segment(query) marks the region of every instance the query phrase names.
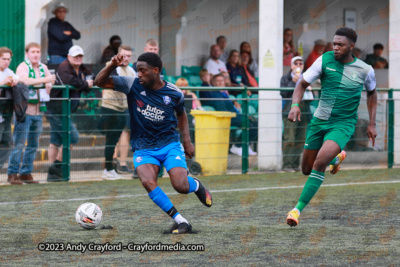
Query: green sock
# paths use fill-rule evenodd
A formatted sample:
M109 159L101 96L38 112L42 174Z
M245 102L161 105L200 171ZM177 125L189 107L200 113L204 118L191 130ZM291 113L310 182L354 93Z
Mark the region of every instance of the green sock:
M323 172L319 172L313 169L304 187L298 202L295 208L296 208L301 212L304 208L310 201L318 190L324 179L324 174Z

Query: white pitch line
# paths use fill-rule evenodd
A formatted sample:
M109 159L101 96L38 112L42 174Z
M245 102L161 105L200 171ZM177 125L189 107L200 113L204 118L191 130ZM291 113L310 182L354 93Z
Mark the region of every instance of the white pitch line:
M26 204L42 203L61 202L65 202L82 201L103 199L116 198L120 198L141 197L148 196L148 194L137 194L135 195L131 195L109 196L95 197L83 198L61 199L46 200L32 201L8 202L0 202L0 205L5 205ZM284 186L274 187L252 188L229 189L221 190L210 190L211 193L236 192L247 191L251 191L255 190L259 191L264 190L289 189L296 188L302 188L305 186L303 185L299 186ZM365 182L352 183L332 184L324 184L320 186L324 187L338 187L342 186L363 185L388 184L400 183L400 181L387 181ZM180 193L174 192L165 194L169 195L177 195Z

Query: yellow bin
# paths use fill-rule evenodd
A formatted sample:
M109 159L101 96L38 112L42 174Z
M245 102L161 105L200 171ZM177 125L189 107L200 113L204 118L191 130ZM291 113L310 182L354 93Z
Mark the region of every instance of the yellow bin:
M196 161L200 164L204 175L213 175L225 173L227 169L228 157L229 142L231 119L232 117L236 117L236 113L217 111L212 111L192 110L191 113L195 119L195 149Z

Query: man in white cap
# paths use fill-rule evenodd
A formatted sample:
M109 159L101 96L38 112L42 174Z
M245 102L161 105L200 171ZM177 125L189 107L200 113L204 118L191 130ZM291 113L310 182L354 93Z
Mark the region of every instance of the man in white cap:
M304 67L303 57L297 56L292 58L291 63L291 70L281 78L280 87L287 88L293 88L290 90L282 90L280 93L282 97L282 117L284 125L284 130L282 144L283 164L282 168L287 171L292 170L296 171L300 170L300 155L303 149L303 142L306 136L306 131L307 125L311 118L309 101L303 101L299 104L303 115L300 121L294 123L288 120L288 114L291 108L291 100L296 84L301 80ZM312 95L311 90L310 93Z
M75 29L72 25L65 20L66 14L68 10L62 2L57 4L54 8L52 12L56 16L48 21L48 54L50 58L47 64L59 64L65 60L67 56L68 50L73 46L72 39L76 39L77 40L81 38L80 32Z
M82 64L84 53L83 49L80 46L74 45L69 50L67 59L60 64L57 71L57 75L56 85L69 85L75 88L70 90L69 97L74 100L71 101L71 114L77 110L79 104L79 100L82 91L88 91L93 85L93 76L90 70ZM49 150L49 160L52 164L49 169L47 181L61 181L63 180L61 168L62 164L62 114L62 101L56 99L58 98L62 98L62 90L52 89L50 95L52 100L47 105L47 110L46 115L47 119L50 123L51 130L51 134ZM70 126L71 136L71 146L78 143L79 139L79 135L75 126L72 122Z

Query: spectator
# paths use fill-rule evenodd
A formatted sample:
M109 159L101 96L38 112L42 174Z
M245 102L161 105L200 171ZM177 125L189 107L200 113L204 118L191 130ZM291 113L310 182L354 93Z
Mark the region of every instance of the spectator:
M198 99L196 94L188 90L182 90L182 94L183 93L186 101L186 99L190 99L192 100L191 105L188 106L189 110L194 109L202 109L201 103ZM182 77L177 79L175 84L178 88L183 87L187 87L189 86L188 82L184 77L183 79ZM186 107L186 102L185 105Z
M231 125L242 129L242 116L231 100L227 99L225 100L202 100L202 106L211 106L217 111L227 111L236 113L236 117L231 119ZM251 142L257 142L258 131L257 127L258 123L256 119L250 116L249 121L249 138ZM227 96L220 91L216 91L200 91L200 98L216 99L227 98ZM242 155L241 138L240 136L238 139L234 138L232 139L238 144L233 144L230 150L232 153L240 156ZM213 86L218 87L226 87L224 78L222 74L218 74L213 76L212 81ZM249 155L256 155L257 153L252 150L249 145Z
M14 72L9 69L9 64L10 66L12 56L12 52L9 48L5 47L0 47L0 85L8 85L13 87L15 89L0 88L0 98L5 98L5 100L0 100L0 170L8 158L12 148L13 142L11 131L11 121L13 114L13 92L24 90L20 86L24 86L27 91L28 88L19 82L19 78ZM8 182L13 185L24 183L14 176L15 177L9 177Z
M245 85L251 87L258 87L258 85L257 81L253 72L250 68L250 63L251 55L250 53L246 51L242 51L240 55L241 55L241 64L243 71L244 75L243 80L242 80Z
M229 74L230 80L232 86L244 86L243 79L245 78L245 74L243 73L243 69L240 65L240 56L238 51L236 50L231 50L226 64L226 67Z
M219 59L219 58L221 54L221 50L219 46L215 44L210 47L210 56L208 60L206 62L204 66L204 67L211 75L215 75L220 73L223 71L227 71L225 64L225 63L220 60Z
M354 56L359 59L361 59L362 55L362 50L360 48L356 47L354 47L352 51Z
M15 122L13 138L14 137L15 146L9 157L8 176L8 180L18 180L18 173L20 181L27 183L39 183L33 179L31 174L33 169L33 164L38 146L40 135L42 131L42 118L41 111L44 111L45 106L41 105L41 103L48 100L50 91L55 80L55 75L51 75L46 65L40 63L41 53L41 46L37 43L29 43L25 48L25 55L27 60L21 63L17 68L16 74L20 77L20 81L26 85L34 87L29 90L29 97L28 106L26 112L26 118L24 122ZM22 155L22 167L21 165L21 157ZM26 142L27 146L25 147Z
M326 41L321 39L319 39L314 42L314 47L312 51L306 60L305 69L306 70L312 65L317 58L323 54L325 49L326 43Z
M223 76L225 80L225 87L233 87L233 86L230 79L229 73L226 71L222 71L221 73Z
M113 155L117 144L120 140L120 145L124 145L124 148L119 148L121 155L120 167L121 173L130 173L130 171L126 164L127 152L129 151L129 147L130 135L126 133L122 134L127 123L127 119L126 112L128 108L127 98L125 94L118 91L110 90L103 90L103 98L101 111L102 117L102 128L106 137L106 145L104 150L105 160L105 168L103 172L102 178L108 180L113 180L122 178L116 171L119 169L113 165ZM121 46L119 52L119 53L123 55L123 59L122 66L118 67L113 75L118 76L125 76L136 77L137 75L133 68L129 66L129 64L132 54L132 48L128 46ZM107 65L111 63L108 61ZM125 138L122 141L121 138Z
M230 77L228 72L223 72L219 73L224 77L224 87L233 87L231 81L230 82ZM230 90L232 91L226 90L221 90L221 92L226 98L230 98L230 95L234 95L235 96L240 93L240 91ZM235 100L231 100L238 111L241 112L241 105ZM250 94L251 96L251 93Z
M330 52L328 51L333 51L333 43L331 42L327 42L327 44L326 45L323 53Z
M154 53L158 55L159 51L159 46L158 42L154 39L148 39L144 48L144 51L145 53L148 52ZM162 80L165 74L165 68L162 68L160 76ZM132 67L135 71L136 73L137 71L138 73L136 65L138 63L137 62L133 63Z
M384 47L382 44L378 43L373 46L373 54L368 54L364 62L370 65L375 69L383 69L383 68L387 69L388 67L388 63L386 59L382 57L381 57Z
M226 37L221 35L216 38L216 44L220 47L221 53L219 60L220 60L225 63L227 62L229 54L229 51L225 50L225 49L227 45L227 39Z
M286 28L284 31L283 38L283 66L291 66L291 59L298 54L295 49L293 42L293 33L291 29L290 28Z
M71 113L75 112L78 108L79 104L79 100L82 91L86 91L93 86L93 75L86 66L82 64L84 53L83 49L79 46L75 45L69 49L68 55L67 59L60 64L57 71L57 85L69 85L75 88L70 90L69 97L74 100L71 101ZM63 138L62 129L62 116L66 114L62 114L62 101L57 99L64 97L62 90L52 89L50 95L52 100L47 105L46 117L50 124L51 131L50 136L50 142L48 156L49 162L53 164L49 167L47 181L49 182L62 181L62 142ZM71 147L79 142L79 134L75 126L71 121L70 128Z
M210 79L211 79L210 75L207 70L208 69L202 69L199 73L200 79L201 79L203 83L200 85L204 87L208 86L212 86L211 85Z
M129 112L127 108L127 104L126 99L122 104L126 108L124 112L125 122L125 126L119 138L118 142L115 147L113 158L113 164L114 168L118 173L123 174L132 173L134 178L138 177L133 170L130 169L127 165L127 159L129 151L130 141L130 117ZM115 75L137 77L137 74L129 64L131 60L133 49L129 46L123 45L119 47L119 53L123 55L124 59L123 66L117 67ZM103 90L103 106L111 108L115 107L113 105L114 91L110 90ZM118 163L118 153L120 155L120 159ZM125 100L127 95L122 94ZM110 104L109 106L107 103L108 101Z
M105 63L111 60L112 57L118 53L118 50L122 42L121 38L117 35L113 35L110 39L109 41L109 45L105 48L102 54L101 61L101 63Z
M280 84L281 87L288 87L293 88L293 90L288 91L283 89L280 93L283 99L282 112L282 117L284 125L284 129L282 146L283 162L283 170L299 170L300 160L300 155L302 152L303 147L302 143L305 139L306 135L306 130L308 123L310 120L310 107L308 102L302 101L300 104L300 109L305 116L302 116L301 121L292 122L287 118L291 107L291 101L295 85L301 80L304 67L303 59L298 56L292 58L291 70L286 74L282 76Z
M191 110L201 109L202 110L203 109L199 100L198 99L196 94L190 91L186 90L182 90L185 100L185 110L187 114L189 127L189 134L192 141L195 137L194 132L194 118L192 114L191 116ZM186 87L189 86L188 81L184 78L178 78L175 84L178 88L182 87Z
M253 73L254 77L257 78L258 76L258 65L255 59L253 59L252 55L251 48L250 44L247 42L242 42L240 46L240 55L244 51L248 52L249 56L249 63L248 61L249 68Z
M78 40L81 36L79 32L69 23L65 20L66 14L68 10L63 3L58 3L55 7L53 11L55 18L50 19L48 23L48 52L49 58L48 64L59 64L67 58L68 50L73 46L72 39Z

